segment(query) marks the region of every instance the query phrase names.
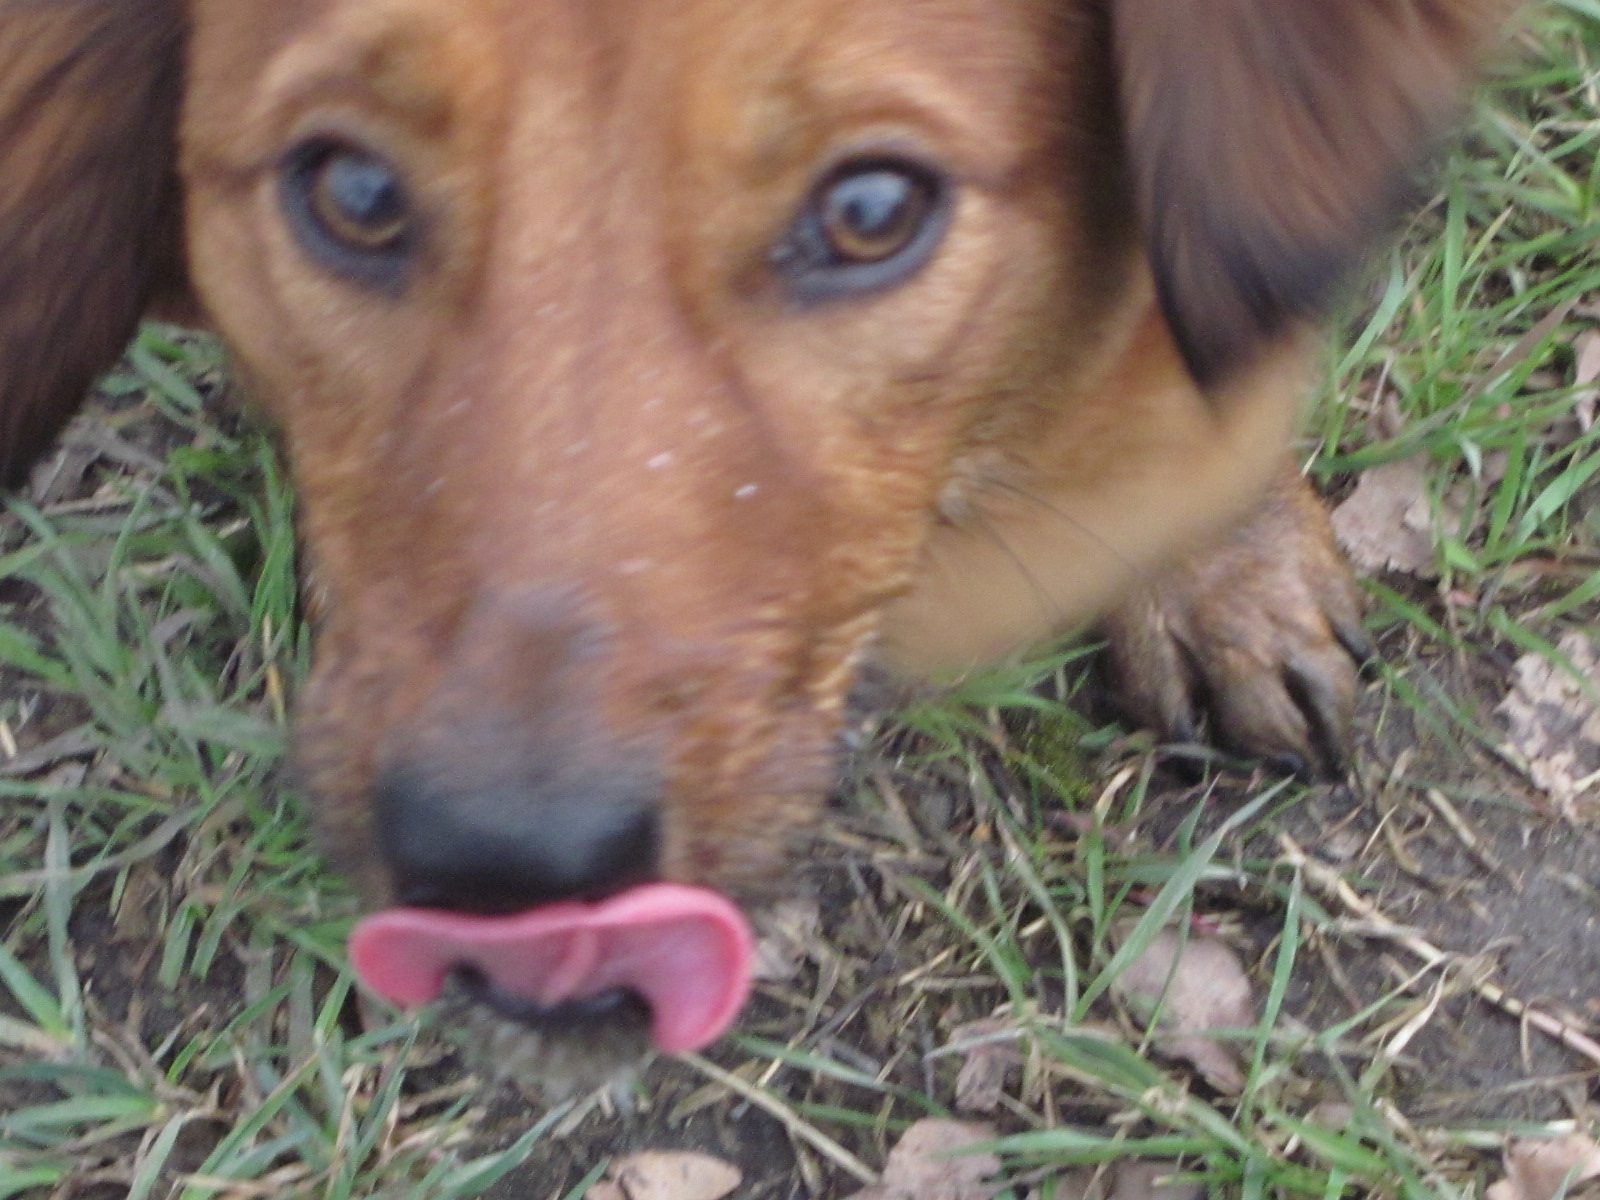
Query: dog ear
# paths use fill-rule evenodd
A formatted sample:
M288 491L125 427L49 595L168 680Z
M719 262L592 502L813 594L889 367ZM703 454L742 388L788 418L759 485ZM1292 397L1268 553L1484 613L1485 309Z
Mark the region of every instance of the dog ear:
M176 179L177 120L182 88L184 21L180 0L0 0L0 482L15 482L79 405L94 378L123 350L153 293L181 280L179 196Z
M1464 101L1476 62L1515 9L1518 0L1113 0L1114 39L1125 136L1145 237L1164 310L1188 367L1202 385L1214 384L1292 322L1321 316L1335 289L1372 239L1416 194L1416 174Z

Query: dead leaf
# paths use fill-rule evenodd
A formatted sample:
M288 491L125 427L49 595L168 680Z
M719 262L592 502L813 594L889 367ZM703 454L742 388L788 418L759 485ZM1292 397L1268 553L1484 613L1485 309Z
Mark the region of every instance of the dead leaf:
M1097 1169L1079 1169L1055 1180L1055 1200L1200 1200L1204 1193L1202 1184L1168 1181L1182 1170L1177 1164L1168 1162L1126 1161Z
M1001 1163L994 1154L960 1152L993 1139L996 1132L986 1125L929 1118L913 1123L890 1154L879 1185L856 1194L849 1200L991 1200L1000 1190L1002 1184L984 1182L1000 1172Z
M742 1182L742 1173L733 1165L707 1155L689 1152L647 1151L628 1156L613 1163L609 1173L627 1200L720 1200L737 1189Z
M1573 343L1575 362L1573 385L1577 390L1575 396L1575 415L1583 432L1588 433L1595 424L1597 405L1600 405L1600 378L1600 329L1589 329L1578 336Z
M759 981L788 982L797 977L812 949L818 944L821 919L819 904L813 899L785 901L773 907L761 921L760 932L753 959L753 978Z
M1578 1184L1600 1177L1600 1145L1585 1135L1571 1134L1555 1140L1526 1140L1509 1143L1503 1155L1507 1178L1488 1188L1488 1200L1552 1200L1566 1188L1569 1195Z
M1174 929L1163 930L1116 980L1112 988L1146 1020L1159 1008L1159 1050L1190 1062L1215 1089L1233 1095L1244 1089L1245 1079L1233 1046L1208 1035L1218 1030L1248 1028L1255 1023L1252 989L1242 964L1233 950L1219 939L1194 935L1182 940Z
M1149 1162L1124 1163L1118 1168L1115 1186L1108 1200L1200 1200L1204 1193L1203 1185L1192 1182L1170 1182L1171 1177L1179 1173L1180 1169L1175 1163Z
M1434 524L1423 465L1413 458L1374 467L1361 474L1354 491L1331 513L1336 536L1354 564L1363 571L1395 570L1424 578L1436 578Z
M1588 683L1588 688L1568 670L1537 652L1524 655L1514 663L1515 685L1496 710L1504 714L1508 725L1507 751L1525 764L1533 783L1548 795L1563 814L1575 818L1582 804L1600 804L1600 708L1591 697L1600 693L1600 657L1593 642L1581 632L1571 631L1556 643Z
M1306 1116L1309 1123L1337 1133L1342 1133L1349 1129L1354 1119L1354 1109L1352 1105L1343 1101L1325 1100L1314 1106Z
M1509 471L1510 461L1509 451L1495 450L1483 455L1479 479L1484 488L1494 488L1504 481Z
M128 871L114 918L114 941L135 944L148 944L157 936L160 914L164 911L163 898L167 892L168 879L162 877L159 871L147 863L139 863Z
M965 1112L992 1112L999 1107L1008 1075L1023 1061L1016 1047L1017 1025L1001 1018L965 1023L952 1031L946 1047L964 1056L955 1085L955 1108Z

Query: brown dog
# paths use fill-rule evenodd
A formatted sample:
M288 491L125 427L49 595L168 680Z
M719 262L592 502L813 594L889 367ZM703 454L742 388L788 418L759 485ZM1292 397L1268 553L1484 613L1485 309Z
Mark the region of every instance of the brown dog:
M1391 213L1511 0L0 0L0 408L5 466L14 476L53 434L152 303L196 305L283 434L304 505L304 535L326 602L315 673L299 708L303 776L334 849L382 916L362 943L366 976L396 999L424 999L457 964L491 1006L534 1023L606 1032L630 991L651 1001L658 1044L677 1049L715 1036L743 996L743 904L764 894L828 787L843 704L865 657L916 670L958 668L1050 636L1135 588L1106 623L1135 708L1170 734L1191 736L1202 696L1214 734L1246 751L1331 766L1354 700L1359 612L1320 509L1286 463L1316 317L1337 280Z

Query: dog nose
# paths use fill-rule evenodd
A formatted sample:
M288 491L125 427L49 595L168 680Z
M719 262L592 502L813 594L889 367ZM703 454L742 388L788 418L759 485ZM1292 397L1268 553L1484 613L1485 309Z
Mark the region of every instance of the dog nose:
M448 768L407 763L390 767L377 783L376 806L379 844L395 883L397 899L404 905L480 913L517 912L564 900L602 898L657 877L660 834L658 809L636 774L625 770L606 776L602 767L580 780L539 778L543 771L495 769L481 761Z

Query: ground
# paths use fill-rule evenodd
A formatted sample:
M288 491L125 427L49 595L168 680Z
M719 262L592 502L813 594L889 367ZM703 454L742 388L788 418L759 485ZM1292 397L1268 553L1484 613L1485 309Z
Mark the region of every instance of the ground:
M1507 1139L1592 1130L1600 1071L1600 673L1590 657L1600 642L1600 271L1592 251L1600 232L1600 7L1569 0L1535 23L1520 66L1493 91L1427 204L1352 303L1306 443L1306 461L1369 578L1370 626L1384 652L1365 693L1351 778L1314 787L1167 746L1099 717L1090 657L1076 649L875 709L770 949L773 966L740 1030L705 1057L651 1065L631 1089L556 1103L493 1077L438 1019L418 1027L356 996L341 955L354 903L308 849L304 814L280 777L285 709L308 654L297 613L290 509L268 440L239 415L215 347L167 328L148 329L0 529L0 1197L578 1197L612 1160L635 1149L695 1148L740 1165L749 1197L844 1197L877 1172L910 1121L949 1114L992 1126L1012 1195L1066 1196L1069 1167L1142 1157L1186 1176L1215 1196L1479 1197L1500 1176Z

